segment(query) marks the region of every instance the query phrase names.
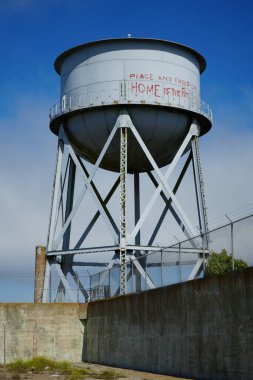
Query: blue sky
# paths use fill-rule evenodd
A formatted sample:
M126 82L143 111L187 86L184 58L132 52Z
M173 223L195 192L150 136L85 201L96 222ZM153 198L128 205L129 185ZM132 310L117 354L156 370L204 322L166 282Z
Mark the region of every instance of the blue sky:
M253 51L253 29L252 25L253 3L249 1L199 1L131 0L127 1L71 0L9 0L0 2L0 33L2 41L0 55L1 79L0 128L0 205L1 209L0 222L0 253L3 270L8 271L33 271L32 255L36 244L45 243L47 228L55 154L56 139L48 130L48 114L50 106L59 99L59 79L53 68L53 61L59 53L75 45L98 39L127 36L160 38L178 42L192 47L205 56L208 65L201 82L202 98L213 107L214 123L212 131L202 139L203 163L205 173L210 219L214 219L232 210L252 204L253 175L252 171L253 155L252 151L253 137L253 78L252 73Z
M213 102L214 96L219 101L221 97L226 96L229 100L235 96L241 86L251 83L252 45L253 41L252 20L252 14L253 6L251 1L189 1L185 0L178 2L159 0L155 2L139 0L120 1L110 0L105 1L59 0L9 0L0 4L0 30L2 38L1 55L1 67L3 75L1 84L4 95L4 106L1 110L1 114L10 111L9 104L23 93L51 94L57 96L57 78L52 69L52 63L58 53L74 45L93 40L111 37L126 37L129 32L134 36L161 38L183 43L200 51L207 58L208 68L202 86L206 99ZM221 86L220 92L212 87Z

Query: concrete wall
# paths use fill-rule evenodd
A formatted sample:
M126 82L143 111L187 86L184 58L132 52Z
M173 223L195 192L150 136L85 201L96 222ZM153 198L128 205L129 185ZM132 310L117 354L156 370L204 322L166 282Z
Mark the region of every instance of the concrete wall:
M243 272L229 274L153 290L147 292L91 303L88 309L87 334L87 358L89 362L102 363L109 365L200 379L220 379L249 380L253 379L253 267Z
M76 362L80 360L154 372L199 379L226 380L253 380L253 267L243 272L185 283L153 290L142 293L94 302L88 305L88 320L86 320L87 312L87 305L67 304L0 304L0 363L12 361L17 358L28 358L39 355Z
M27 359L36 356L45 356L53 359L68 360L77 362L82 360L83 352L83 346L84 328L87 306L75 304L24 304L2 303L0 306L0 363L9 362L19 358Z

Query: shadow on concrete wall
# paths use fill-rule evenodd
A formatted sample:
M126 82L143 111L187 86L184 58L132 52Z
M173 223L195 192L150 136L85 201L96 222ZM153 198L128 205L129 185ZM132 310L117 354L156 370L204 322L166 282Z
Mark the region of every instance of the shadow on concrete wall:
M83 362L87 362L87 319L83 319L85 320L80 320L83 326L83 338L82 355L82 360Z

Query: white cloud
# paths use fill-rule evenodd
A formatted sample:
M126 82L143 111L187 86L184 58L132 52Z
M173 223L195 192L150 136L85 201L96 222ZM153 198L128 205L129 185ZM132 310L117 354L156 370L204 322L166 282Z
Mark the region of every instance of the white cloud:
M54 148L56 141L48 130L48 102L44 99L34 99L28 98L15 107L16 113L11 117L0 120L0 178L1 186L0 207L1 211L0 226L1 233L0 240L0 252L2 267L7 270L23 270L33 268L33 254L35 245L45 242L47 226L45 222L48 217L50 193L50 185L52 181L52 174L53 162L55 155Z
M213 130L202 139L202 158L204 170L208 210L208 214L211 226L224 223L227 221L225 214L234 220L247 214L253 212L253 201L252 197L253 187L253 175L252 171L253 161L253 128L252 124L253 116L253 90L251 86L246 85L238 89L238 93L237 102L228 101L224 104L220 103L214 113L214 123ZM252 225L253 220L252 218L245 222L245 232L248 231L243 240L238 244L239 239L242 234L239 230L239 224L235 229L237 245L237 254L242 258L246 259L251 266L253 263L253 238L248 227ZM227 246L230 250L229 235L229 231L222 233L227 235ZM222 232L216 234L216 239L221 239ZM247 242L245 237L247 234Z
M238 102L227 102L225 105L221 103L214 113L214 122L213 129L206 136L202 138L204 167L206 174L206 180L210 217L212 218L252 202L253 177L252 173L253 155L253 130L252 126L253 112L253 88L247 85L238 90Z

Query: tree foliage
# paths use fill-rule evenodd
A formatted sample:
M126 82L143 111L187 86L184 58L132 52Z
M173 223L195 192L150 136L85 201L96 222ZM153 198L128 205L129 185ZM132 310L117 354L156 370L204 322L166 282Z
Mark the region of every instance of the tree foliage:
M205 272L205 276L209 276L219 274L224 274L224 273L232 271L232 257L228 255L226 250L222 249L221 253L212 252L208 260L208 261ZM239 259L235 259L234 262L234 267L235 271L239 271L244 269L248 267L247 263L244 261Z

